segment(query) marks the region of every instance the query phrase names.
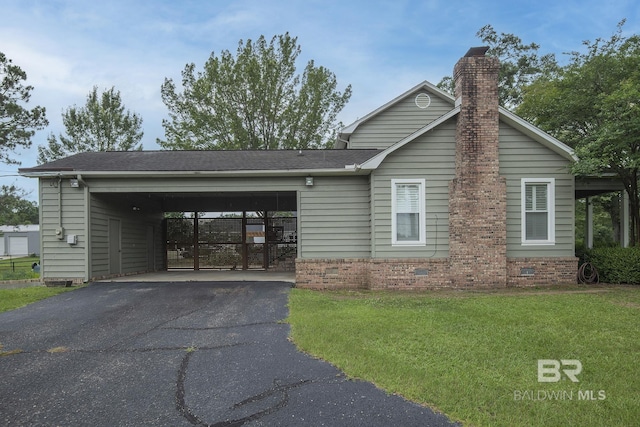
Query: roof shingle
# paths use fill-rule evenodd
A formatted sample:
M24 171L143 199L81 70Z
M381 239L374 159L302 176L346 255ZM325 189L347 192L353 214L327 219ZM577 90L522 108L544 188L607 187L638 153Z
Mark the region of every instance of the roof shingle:
M297 170L332 169L343 169L348 165L359 164L378 154L379 150L368 149L364 150L328 149L330 150L306 150L206 151L133 151L87 152L74 155L31 168L21 168L20 173L33 173L49 171L105 172L109 171L120 172L153 172L163 171L188 172L193 171L214 172L218 171Z

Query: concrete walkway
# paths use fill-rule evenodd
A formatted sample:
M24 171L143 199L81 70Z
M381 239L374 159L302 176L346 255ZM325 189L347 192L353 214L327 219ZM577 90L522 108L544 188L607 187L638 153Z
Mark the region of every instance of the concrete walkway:
M247 281L256 282L280 282L295 283L295 272L275 272L259 270L249 270L245 271L239 270L232 271L228 270L201 270L197 271L189 270L173 270L125 276L114 278L92 281L96 283L125 282L243 282ZM19 280L0 282L0 289L11 289L38 286L44 286L42 282L38 279L32 280Z

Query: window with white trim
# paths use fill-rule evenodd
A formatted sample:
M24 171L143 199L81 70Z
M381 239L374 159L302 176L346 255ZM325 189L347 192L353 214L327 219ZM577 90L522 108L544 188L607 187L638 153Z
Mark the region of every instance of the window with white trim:
M521 183L522 211L522 244L530 245L543 244L555 244L555 180L552 178L522 178Z
M395 179L391 181L392 189L392 245L426 245L425 232L425 179Z

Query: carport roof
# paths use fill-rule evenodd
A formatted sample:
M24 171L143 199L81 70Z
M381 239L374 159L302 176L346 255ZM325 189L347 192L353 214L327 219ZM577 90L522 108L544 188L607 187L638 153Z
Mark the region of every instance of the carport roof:
M26 175L37 176L44 173L59 172L168 172L186 172L201 171L205 172L230 171L279 171L345 169L358 165L378 154L379 150L366 149L360 150L329 149L325 150L278 150L232 151L130 151L84 152L31 168L20 168L19 173Z

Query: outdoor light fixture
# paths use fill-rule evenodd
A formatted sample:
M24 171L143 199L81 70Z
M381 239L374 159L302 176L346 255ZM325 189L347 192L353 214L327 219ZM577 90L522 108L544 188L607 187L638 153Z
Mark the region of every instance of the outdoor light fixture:
M309 187L314 185L314 178L310 176L308 178L307 176L305 182L306 186L310 186Z
M73 188L79 188L79 180L77 179L70 179L70 186Z

